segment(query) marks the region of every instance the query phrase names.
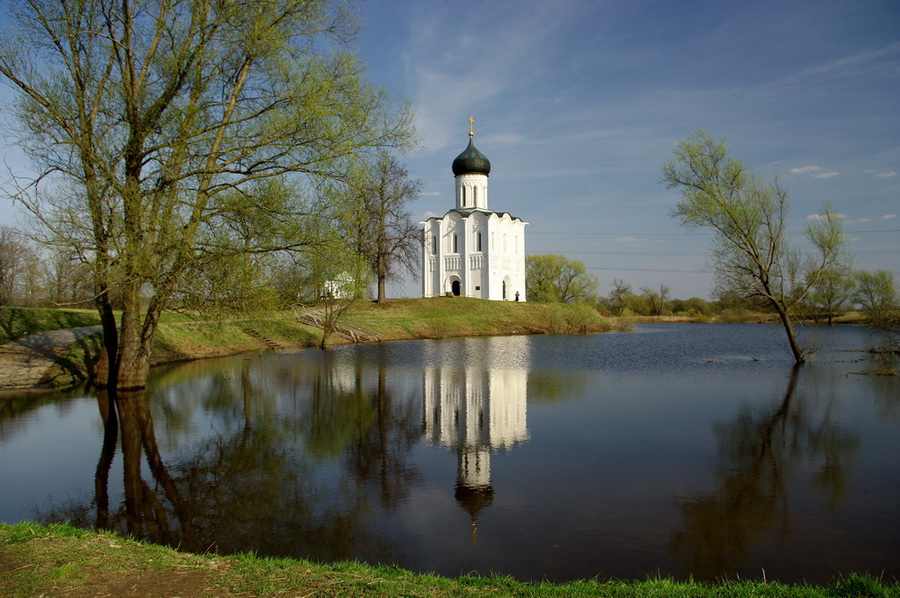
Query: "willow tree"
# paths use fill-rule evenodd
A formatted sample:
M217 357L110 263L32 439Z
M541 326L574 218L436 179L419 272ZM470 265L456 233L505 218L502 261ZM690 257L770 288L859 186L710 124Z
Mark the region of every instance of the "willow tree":
M806 235L813 249L801 260L800 252L789 247L785 226L789 196L776 180L769 185L737 159L730 158L724 140L700 130L676 146L674 159L663 165L663 181L667 188L680 190L683 199L675 205L673 216L689 229L704 227L714 231L712 258L718 293L733 291L745 298L762 298L775 310L785 330L795 362L805 362L807 352L798 340L794 330L794 311L822 278L848 261L841 218L828 206L807 226Z
M583 262L569 258L563 255L545 254L547 255L530 255L526 257L526 295L532 302L596 303L599 278L588 272Z
M342 48L356 32L349 3L339 0L26 0L13 6L12 28L0 42L0 74L16 92L15 119L20 127L20 143L39 171L32 180L21 180L12 193L44 225L57 243L69 242L92 265L97 305L103 324L109 371L104 381L119 388L144 387L158 318L197 259L215 248L202 242L236 211L271 210L264 195L244 191L261 179L338 176L345 161L360 152L406 143L411 135L407 114L393 107L383 90L367 84L353 54ZM111 296L121 297L121 325L117 328ZM279 218L297 217L289 204Z
M894 282L893 274L885 269L872 272L861 270L855 273L855 300L860 306L869 322L876 326L887 327L892 326L896 327L898 307L900 307L900 295Z

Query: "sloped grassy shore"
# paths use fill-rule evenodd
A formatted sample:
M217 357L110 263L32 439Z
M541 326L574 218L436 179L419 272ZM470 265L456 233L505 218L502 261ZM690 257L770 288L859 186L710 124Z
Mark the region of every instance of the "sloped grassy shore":
M522 334L561 334L602 332L611 330L616 326L585 305L545 304L489 301L466 298L442 297L431 299L394 299L383 304L361 301L354 304L342 315L341 322L372 332L381 340L393 340ZM155 338L153 364L230 355L248 351L276 349L295 350L320 345L322 330L298 321L301 309L250 316L222 316L214 319L202 314L164 313ZM99 324L97 313L90 310L75 310L0 308L0 344L43 331ZM101 346L100 334L78 342L60 361L60 371L53 377L56 386L68 386L88 378ZM338 335L330 335L328 345L349 342Z
M525 334L565 334L609 331L615 326L587 306L487 301L467 298L442 297L431 299L394 299L382 304L360 301L351 306L341 318L340 322L374 333L381 340L395 340ZM295 348L318 346L323 331L297 321L298 310L241 320L205 321L170 313L160 326L155 354L157 361L206 356L220 352L234 352L259 348L261 339L270 347ZM336 334L327 339L329 344L348 342Z
M10 526L0 524L0 595L12 597L60 596L73 597L91 596L144 597L166 596L195 597L279 596L456 597L602 597L619 598L642 597L732 597L736 598L899 597L900 587L865 576L850 575L838 578L831 586L786 585L759 580L705 584L656 578L639 581L577 581L564 584L521 583L507 577L463 577L454 579L432 575L419 575L394 567L372 567L353 562L324 565L301 560L259 558L249 554L233 556L188 554L104 532L91 532L64 525L45 526L29 523Z

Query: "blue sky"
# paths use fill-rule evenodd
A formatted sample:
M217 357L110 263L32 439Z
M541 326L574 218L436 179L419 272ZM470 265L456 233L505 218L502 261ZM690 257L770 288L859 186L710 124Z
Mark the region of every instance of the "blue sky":
M357 45L372 78L413 104L421 148L407 156L407 165L424 183L423 196L411 206L416 218L442 214L453 206L452 159L467 146L468 115L475 116L475 144L491 161L489 208L528 220L526 249L529 254L558 253L580 260L600 278L599 294L608 294L613 277L628 281L634 287L668 285L675 297L708 296L712 285L706 258L710 235L684 231L669 214L679 195L659 185L660 165L671 157L674 145L702 126L726 140L733 154L768 177L777 175L791 195L789 230L799 246L807 219L828 201L843 215L858 268L892 270L900 280L900 1L799 0L741 2L628 0L443 2L399 0L370 0L362 5L365 26ZM417 285L405 285L408 295L419 293Z
M600 278L599 294L607 295L613 277L625 280L634 287L667 285L675 297L709 296L712 284L706 261L711 235L684 231L669 214L679 196L659 185L660 165L671 157L674 145L702 126L727 140L732 153L767 176L778 175L792 196L788 228L799 245L807 219L828 201L844 216L858 268L891 270L900 281L900 5L898 0L793 0L738 2L715 0L495 0L489 1L369 0L360 5L365 25L356 45L372 80L413 104L421 147L406 157L407 167L424 183L422 196L410 206L416 220L442 214L454 206L451 160L466 147L469 115L475 116L475 144L491 160L489 207L528 220L526 247L528 254L559 253L581 261ZM394 285L393 294L419 296L417 283ZM0 223L15 223L13 209L0 200ZM0 147L0 156L19 169L15 154Z

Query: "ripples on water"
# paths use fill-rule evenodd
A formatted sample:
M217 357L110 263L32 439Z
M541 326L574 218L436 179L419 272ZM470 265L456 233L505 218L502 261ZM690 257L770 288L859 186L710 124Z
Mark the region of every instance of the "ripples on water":
M794 369L779 327L767 325L646 325L629 334L486 338L404 342L239 357L158 369L147 392L122 398L120 422L101 416L109 413L104 396L0 399L0 520L67 519L86 526L104 525L195 550L254 551L266 555L393 562L416 570L455 575L474 571L508 573L522 579L627 578L657 574L699 578L748 577L826 582L837 572L864 571L896 578L900 561L900 389L897 378L852 374L881 367L865 349L875 343L865 329L854 327L803 331L820 348L811 363Z

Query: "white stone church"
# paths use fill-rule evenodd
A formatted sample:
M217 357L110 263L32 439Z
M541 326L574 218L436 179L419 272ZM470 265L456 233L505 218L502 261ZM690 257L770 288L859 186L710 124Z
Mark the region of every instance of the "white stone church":
M452 169L455 180L455 209L451 209L442 218L430 218L423 223L423 298L450 295L496 300L525 301L525 227L528 223L505 212L496 212L488 209L488 178L491 168L490 162L473 144L473 120L470 116L469 142L467 148L453 160Z

